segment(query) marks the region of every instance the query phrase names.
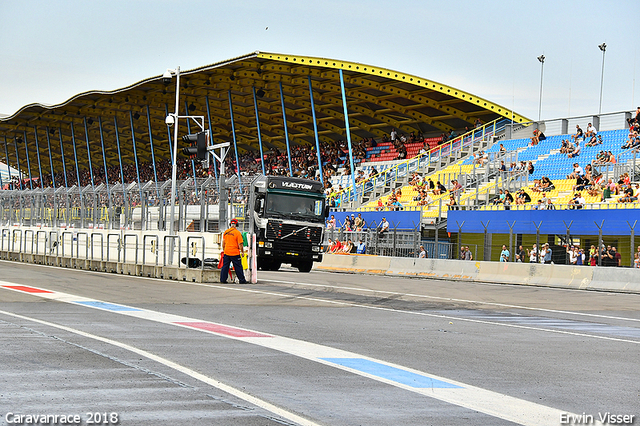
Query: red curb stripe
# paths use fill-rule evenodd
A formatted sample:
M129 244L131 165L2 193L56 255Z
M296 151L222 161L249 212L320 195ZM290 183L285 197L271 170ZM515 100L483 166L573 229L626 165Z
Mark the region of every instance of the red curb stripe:
M235 337L272 337L272 336L260 333L250 331L227 326L220 325L212 323L204 322L175 322L174 324L182 325L199 329L213 332L219 334Z
M3 287L20 291L31 293L54 293L51 291L43 290L31 287L25 286L3 286Z

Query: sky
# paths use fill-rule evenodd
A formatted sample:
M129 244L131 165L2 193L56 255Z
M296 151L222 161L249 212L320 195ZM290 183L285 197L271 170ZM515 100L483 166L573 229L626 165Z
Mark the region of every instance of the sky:
M545 56L543 73L542 120L596 114L599 109L603 56L597 45L605 43L602 113L634 110L640 105L638 29L640 25L640 10L636 0L598 1L554 1L406 0L382 1L325 0L321 1L247 0L188 0L90 0L0 0L0 114L11 115L30 103L59 104L79 93L92 90L114 90L162 73L168 68L191 69L258 51L332 58L392 69L446 84L489 100L534 120L538 118L541 74L540 54Z

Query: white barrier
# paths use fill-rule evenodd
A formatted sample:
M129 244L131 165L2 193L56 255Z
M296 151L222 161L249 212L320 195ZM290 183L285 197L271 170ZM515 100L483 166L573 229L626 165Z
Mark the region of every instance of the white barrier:
M448 260L436 259L398 258L379 256L345 255L325 254L322 263L315 268L328 271L354 273L363 273L394 276L403 276L478 282L542 286L565 288L599 290L640 293L640 269L560 265L550 265L523 263Z
M181 263L181 258L220 258L220 234L183 232L174 237L165 232L151 231L31 227L12 226L0 228L0 258L9 260L131 275L200 282L219 282L219 269L188 268Z

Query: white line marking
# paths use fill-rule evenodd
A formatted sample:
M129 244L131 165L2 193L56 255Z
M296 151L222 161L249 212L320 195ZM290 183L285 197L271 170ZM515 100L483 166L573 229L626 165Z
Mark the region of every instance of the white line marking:
M397 292L382 290L348 287L325 284L304 283L287 281L265 279L261 279L260 283L270 282L277 283L287 284L295 286L324 287L333 289L358 291L372 293L378 293L396 296L402 296L457 302L470 303L509 308L555 313L565 314L617 320L626 321L640 322L640 319L613 316L580 312L559 310L544 308L531 307L519 305L505 304L501 303L452 298L446 297Z
M613 316L572 311L567 311L532 307L520 305L502 304L503 303L463 299L408 293L394 292L390 291L352 287L338 286L327 284L321 284L305 283L277 280L261 279L258 284L271 282L303 286L323 287L335 289L353 290L365 292L431 299L438 300L476 304L545 312L609 319L624 321L640 322L640 319ZM243 290L236 287L226 287L185 281L171 280L164 280L155 278L131 275L121 275L126 278L166 282L180 284L207 286L223 288L230 290ZM85 270L79 269L67 269L55 266L36 264L29 264L29 266L35 266L45 268L51 268L89 274L96 274L113 276L114 274L109 272ZM533 286L533 288L543 289L546 291L560 291L567 292L584 291L579 289L567 289L552 287L543 287ZM519 288L523 286L505 284L485 283L472 283L476 285L502 287L506 286ZM639 295L633 293L628 293L606 292L602 291L597 294L607 294L625 296ZM325 271L314 271L321 274L334 274L336 273ZM0 260L0 263L17 263L12 261ZM405 277L392 277L400 279L408 279ZM294 297L290 295L285 295L288 297Z
M350 302L346 302L322 299L303 296L297 296L289 294L239 288L226 287L221 285L193 283L188 284L246 292L270 295L274 296L313 301L345 306L399 313L445 319L456 319L454 320L491 325L516 328L537 331L569 335L581 337L586 337L605 340L627 343L640 344L640 341L617 338L612 337L573 332L555 329L551 329L507 323L483 320L439 314L432 314L421 312L398 310L391 308L364 305Z
M557 423L564 411L509 396L388 362L331 347L271 334L267 337L237 337L175 323L204 322L190 318L128 306L136 310L120 311L106 310L112 313L179 326L257 345L337 368L413 392L520 424L530 426L544 426ZM461 388L416 388L388 379L370 374L334 363L322 358L354 358L363 359L459 386ZM14 291L42 298L70 303L92 309L107 310L96 306L74 303L80 301L105 302L40 288L49 293L26 293L22 290L2 287ZM272 293L242 289L243 291L267 294ZM17 284L0 281L0 286ZM357 305L329 301L333 303L351 306ZM374 308L386 311L395 311L387 308ZM441 315L428 315L441 318L449 318ZM473 322L485 323L485 321L467 320ZM223 286L211 286L221 288L228 288ZM262 332L244 329L256 333ZM207 324L222 325L212 323Z
M225 384L219 381L204 375L196 371L154 354L136 347L110 339L65 326L5 311L0 310L0 314L2 314L16 318L37 323L62 330L105 343L127 350L173 369L211 386L223 391L283 418L299 424L303 426L320 426L321 424L312 421L276 406L233 387Z

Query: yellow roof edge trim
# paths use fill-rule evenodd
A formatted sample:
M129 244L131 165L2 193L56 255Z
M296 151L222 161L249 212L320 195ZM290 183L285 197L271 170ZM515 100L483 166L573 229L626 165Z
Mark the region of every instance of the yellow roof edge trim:
M449 96L454 97L479 106L485 109L512 120L517 123L530 123L532 120L514 112L510 109L464 91L421 77L385 68L367 65L355 62L344 61L326 58L282 54L256 51L255 56L259 58L315 67L320 67L338 69L383 77L424 87L431 90L440 92Z

